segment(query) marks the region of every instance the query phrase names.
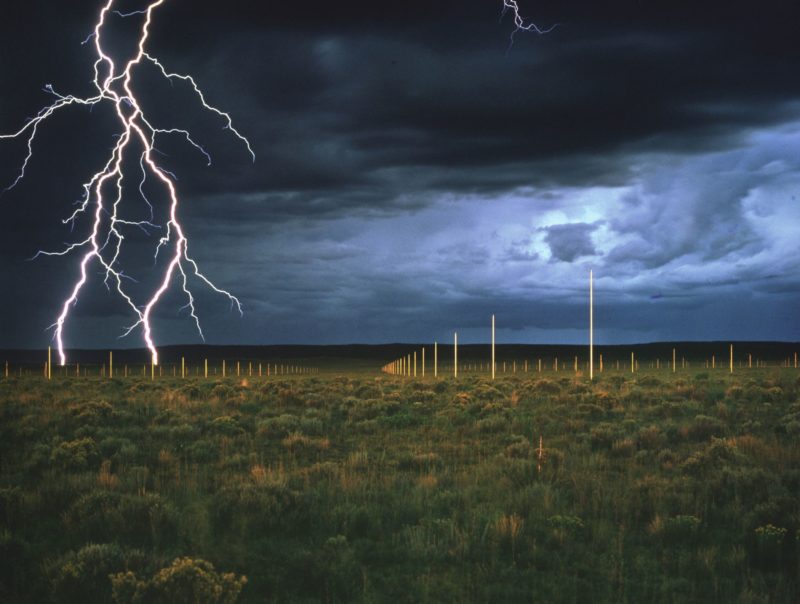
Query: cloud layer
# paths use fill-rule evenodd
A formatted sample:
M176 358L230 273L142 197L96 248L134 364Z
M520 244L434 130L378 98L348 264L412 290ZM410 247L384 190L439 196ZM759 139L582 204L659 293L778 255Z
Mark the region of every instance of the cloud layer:
M166 165L178 175L193 252L216 282L240 295L246 307L245 319L229 314L226 300L200 293L206 334L212 343L339 342L443 339L458 328L466 340L486 341L487 316L496 313L506 341L569 342L585 340L587 273L595 270L599 329L607 343L659 339L800 339L797 233L800 222L800 84L795 75L800 53L789 24L798 22L800 7L779 2L759 12L682 3L537 3L523 9L543 22L561 24L545 37L518 34L509 49L509 22L498 20L500 2L384 3L310 4L268 7L234 0L221 16L211 2L176 2L165 7L153 29L154 52L175 70L194 73L212 101L228 109L252 142L259 160L254 164L214 118L201 113L188 90L163 85L143 68L141 93L157 122L189 126L215 159L211 168L178 138L159 141ZM9 286L0 298L0 347L41 345L75 269L63 260L24 261L36 251L75 237L59 222L112 141L106 130L108 116L77 111L60 117L43 131L25 184L0 198L6 216L0 239L0 268ZM0 100L1 130L8 132L47 100L35 91L50 81L61 91L85 90L91 57L79 44L92 22L93 1L72 10L33 4L14 10L3 25L1 79L15 84ZM108 346L128 320L100 286L80 300L69 336L77 346ZM163 342L197 341L177 295L158 315ZM19 144L0 143L0 178L8 182L22 157ZM151 260L137 252L128 259L131 274L146 282ZM23 25L39 11L41 36L32 42Z

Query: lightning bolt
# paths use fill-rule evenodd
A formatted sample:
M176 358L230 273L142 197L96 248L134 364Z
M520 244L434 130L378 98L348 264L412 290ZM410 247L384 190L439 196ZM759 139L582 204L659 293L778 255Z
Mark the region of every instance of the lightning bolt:
M510 11L513 17L515 28L511 35L509 49L513 44L515 34L520 31L533 32L539 34L545 34L550 32L558 26L555 24L545 28L539 26L531 21L527 21L521 16L517 0L503 0L503 8L501 17Z
M100 11L93 31L83 44L93 43L97 57L93 65L95 93L85 98L59 94L49 83L44 90L56 99L31 118L16 132L0 135L0 139L22 138L26 141L27 151L17 176L5 191L12 189L25 177L40 126L53 115L66 107L112 104L121 127L116 142L102 168L82 185L83 193L74 212L62 222L73 227L79 217L88 216L93 227L85 238L58 251L39 251L36 256L66 256L73 253L82 253L79 263L79 274L52 327L61 365L66 363L63 336L68 317L88 279L88 272L93 262L100 265L106 287L113 288L131 310L134 320L120 337L124 337L139 328L155 365L159 363L151 322L154 311L174 280L178 279L190 314L200 335L204 339L189 283L190 276L201 281L215 292L227 297L242 315L242 303L233 294L214 285L202 272L189 254L187 238L178 216L179 200L174 175L158 164L155 158L157 137L179 135L199 152L210 166L211 157L186 129L157 127L147 119L134 91L134 71L144 64L153 65L170 83L179 82L190 86L203 108L222 119L225 128L241 141L255 162L255 155L248 140L234 127L229 114L211 105L191 76L169 72L160 61L145 50L154 10L166 0L153 0L143 10L124 13L113 9L115 0L109 0ZM125 283L133 280L120 268L120 256L125 238L123 231L131 226L148 233L155 229L162 231L154 255L155 260L162 248L170 250L169 260L158 285L144 304L136 304ZM129 18L134 16L143 17L135 54L123 63L117 64L103 47L103 31L110 17ZM137 153L141 175L137 189L149 209L150 220L133 221L122 217L121 206L126 185L123 167L126 158ZM169 201L168 218L164 224L155 224L153 206L145 194L144 186L149 177L162 186Z

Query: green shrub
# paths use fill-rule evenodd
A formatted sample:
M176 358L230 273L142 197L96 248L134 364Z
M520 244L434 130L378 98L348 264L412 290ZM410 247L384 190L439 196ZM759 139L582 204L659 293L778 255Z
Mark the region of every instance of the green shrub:
M299 426L299 418L294 415L288 414L283 414L279 416L259 421L257 425L257 432L259 436L271 438L285 438L289 433L297 430Z
M238 424L236 419L228 415L224 415L213 419L209 427L212 433L229 437L233 437L244 433L244 431Z
M596 449L610 449L618 434L617 429L612 425L607 423L603 423L596 426L590 430L590 442L592 447Z
M595 404L588 404L584 403L578 405L577 410L578 414L587 416L595 418L599 418L604 417L606 412L605 409Z
M207 464L216 462L219 457L219 447L215 441L208 439L201 439L194 442L186 448L186 454L191 461L201 464Z
M636 443L631 439L626 438L626 439L615 440L612 444L611 450L611 454L616 457L632 457L637 451Z
M708 440L712 437L718 437L723 436L726 432L726 427L723 422L716 418L703 415L697 415L694 419L693 423L688 426L687 431L688 437L696 441L703 441Z
M125 551L116 544L91 544L83 547L76 552L69 552L48 565L48 573L52 601L60 603L87 602L101 604L113 602L112 595L112 586L110 575L124 570L132 564L141 563L142 553L135 551Z
M677 545L688 546L695 541L700 529L701 523L700 519L692 515L678 515L665 520L663 532L665 540L672 544Z
M583 533L585 526L583 520L579 517L567 515L555 515L548 518L547 523L551 530L554 537L560 544L564 544L567 540L575 538Z
M533 452L533 448L526 437L519 435L512 435L507 440L508 443L505 448L504 453L507 457L524 459L530 457Z
M91 438L82 438L77 440L61 442L55 445L52 449L50 456L50 460L52 464L64 471L78 471L99 465L100 457L95 441Z
M508 430L508 424L506 418L501 415L492 415L477 421L476 426L479 432L484 433L492 433Z
M141 579L131 571L110 575L114 601L118 604L174 604L178 603L207 604L233 604L248 581L245 576L237 576L233 573L218 573L212 564L202 559L176 558L170 566L162 569L150 578Z

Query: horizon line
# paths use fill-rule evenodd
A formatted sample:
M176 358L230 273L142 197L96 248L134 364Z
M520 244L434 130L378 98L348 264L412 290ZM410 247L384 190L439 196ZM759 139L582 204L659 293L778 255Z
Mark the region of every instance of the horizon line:
M431 345L436 341L432 340L423 342L406 342L396 341L392 342L370 343L353 342L345 343L301 343L241 344L213 344L203 343L185 344L187 343L158 345L158 349L179 348L247 348L302 347L328 348L341 347L375 347L398 346L422 346ZM784 340L772 339L762 340L711 339L707 340L658 340L600 344L595 342L594 347L646 346L678 344L763 344L800 345L800 340ZM570 347L588 347L590 343L561 343L557 342L541 343L508 342L504 343L496 343L496 347L509 346L549 347L555 346ZM66 347L65 351L82 352L96 352L113 350L136 351L144 351L148 349L144 346L126 347ZM47 350L47 347L0 347L0 352L30 352ZM480 346L491 346L491 341L485 342L459 343L459 347ZM453 341L437 342L441 346L453 346Z

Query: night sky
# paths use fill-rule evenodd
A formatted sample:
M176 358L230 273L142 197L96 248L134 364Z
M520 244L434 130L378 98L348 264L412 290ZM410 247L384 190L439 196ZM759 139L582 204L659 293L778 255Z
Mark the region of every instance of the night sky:
M138 72L137 92L155 123L189 128L214 159L212 164L178 136L158 139L161 163L176 175L190 250L209 278L241 298L245 316L231 311L228 300L193 282L199 314L209 344L448 342L456 329L462 342L488 342L491 313L497 314L498 342L575 343L587 341L589 269L595 274L596 340L600 344L677 340L800 340L800 34L800 4L796 0L752 2L683 1L519 0L522 13L542 26L559 25L547 36L518 32L509 48L513 21L501 16L502 0L283 2L168 0L155 16L149 48L171 70L193 75L211 103L228 112L256 151L256 163L214 114L203 113L189 87L163 82L151 66ZM29 259L40 249L53 250L84 237L90 224L63 225L89 175L101 167L120 130L109 108L68 108L42 126L25 180L0 198L0 348L47 346L52 324L76 274L78 257ZM5 4L0 28L0 132L9 133L51 101L42 86L77 95L90 95L94 47L80 44L91 33L100 1L30 1ZM141 332L116 340L133 318L105 288L96 269L65 330L72 347L142 346ZM160 306L155 323L158 344L198 343L199 337L177 291ZM148 237L133 228L123 266L143 293L153 288L155 232ZM0 141L0 187L12 183L25 156L24 141ZM123 54L133 19L116 19L108 37ZM144 208L134 185L124 200L133 217ZM119 2L122 11L142 7L141 1Z

